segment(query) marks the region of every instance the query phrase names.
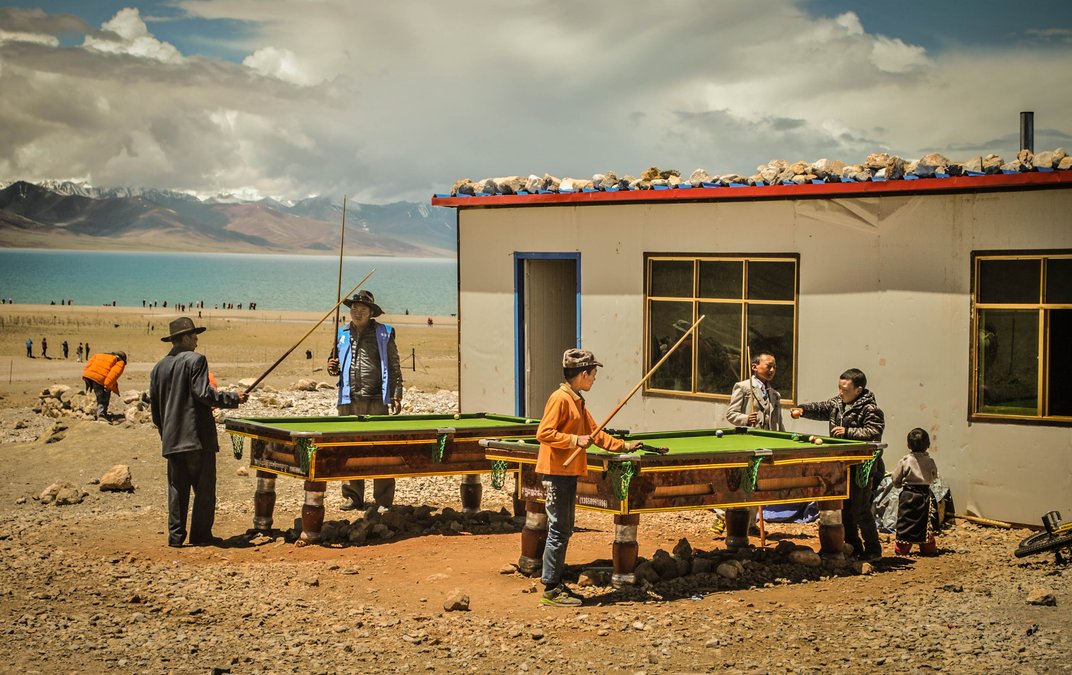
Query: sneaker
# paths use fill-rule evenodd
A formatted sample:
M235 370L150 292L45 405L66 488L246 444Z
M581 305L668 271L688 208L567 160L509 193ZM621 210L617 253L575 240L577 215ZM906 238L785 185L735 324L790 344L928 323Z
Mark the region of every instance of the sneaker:
M344 511L359 510L364 510L364 504L350 501L340 506L340 510Z
M582 605L582 600L572 594L563 584L543 593L540 604L553 606L574 607Z

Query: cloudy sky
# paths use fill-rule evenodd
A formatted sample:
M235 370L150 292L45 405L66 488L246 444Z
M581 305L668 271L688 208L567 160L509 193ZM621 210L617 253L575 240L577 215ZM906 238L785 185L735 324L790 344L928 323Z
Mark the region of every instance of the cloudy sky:
M911 159L935 150L958 160L992 152L1011 158L1019 144L1019 111L1035 110L1036 150L1072 147L1072 3L1065 0L851 2L847 0L564 2L557 0L368 2L361 0L39 0L0 7L0 180L77 179L101 186L139 185L201 192L240 191L289 199L321 194L379 203L403 199L425 201L460 178L539 174L585 178L596 172L638 174L649 166L747 175L771 158L860 160L880 149Z

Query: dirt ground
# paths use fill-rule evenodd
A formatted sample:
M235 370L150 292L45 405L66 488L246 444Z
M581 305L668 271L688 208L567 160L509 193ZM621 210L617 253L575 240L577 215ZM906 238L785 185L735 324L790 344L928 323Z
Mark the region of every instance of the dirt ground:
M540 606L537 583L511 570L519 551L519 525L496 515L510 506L508 494L484 484L483 517L451 526L458 503L456 477L399 480L396 505L428 505L441 526L360 545L294 546L285 534L302 510L301 482L278 478L274 537L250 537L254 480L221 431L216 534L227 539L222 547L166 547L165 467L153 427L69 419L61 438L30 409L42 389L55 382L77 386L80 371L72 356L78 340L89 339L95 350L125 349L132 357L123 387L144 390L152 363L167 350L158 338L170 317L134 310L90 309L61 314L53 308L0 308L0 354L10 363L0 393L0 631L0 662L6 672L413 672L827 672L831 671L1068 672L1072 669L1072 573L1047 554L1019 560L1011 554L1027 530L983 527L961 520L941 537L938 558L896 557L886 535L885 558L868 567L787 565L772 552L784 540L818 549L816 525L771 524L766 549L731 556L710 530L710 513L692 512L644 516L638 535L643 559L674 548L681 539L720 560L739 559L745 572L737 579L704 573L625 590L577 584L582 569L607 566L614 531L609 516L581 511L569 552L571 587L587 599L583 608L566 609ZM258 375L320 318L289 315L247 317L206 316L210 330L201 338L211 366L224 384ZM446 318L434 326L399 324L399 351L417 350L417 371L406 373L410 385L428 391L456 389L455 327ZM267 381L285 391L299 378L329 379L320 368L330 342L330 329L315 333L316 360L304 360L304 345ZM88 494L79 504L58 507L35 499L51 482L69 480ZM94 482L114 464L129 464L136 489L128 493L100 492ZM69 361L24 357L27 335L37 344L47 334L52 355L66 336L73 352ZM344 511L337 487L327 492L327 521L356 522L362 515ZM16 425L39 430L36 440L11 443ZM443 604L458 595L468 596L468 611L446 611Z

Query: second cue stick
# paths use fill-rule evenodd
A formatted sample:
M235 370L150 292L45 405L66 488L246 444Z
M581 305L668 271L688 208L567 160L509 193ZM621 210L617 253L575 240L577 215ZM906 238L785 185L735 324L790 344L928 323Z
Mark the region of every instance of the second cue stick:
M633 388L618 404L610 414L589 436L594 436L601 431L640 388L669 357L697 327L705 318L705 315L701 315L696 321L667 352L645 375ZM565 461L562 465L564 467L568 466L585 448L578 447Z

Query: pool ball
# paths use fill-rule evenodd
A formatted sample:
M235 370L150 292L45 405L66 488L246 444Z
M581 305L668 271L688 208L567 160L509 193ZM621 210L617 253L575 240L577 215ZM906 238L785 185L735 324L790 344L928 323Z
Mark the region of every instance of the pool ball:
M814 443L817 437L814 435L810 435L808 438L808 442L813 443Z
M791 440L795 441L799 441L800 439L800 435L796 433L795 433L791 435Z
M715 434L717 438L722 438L724 434L722 430L717 430Z
M816 445L822 445L823 443L823 439L819 437L816 437L813 442Z
M455 414L454 413L453 418L457 420L461 418L460 414Z

